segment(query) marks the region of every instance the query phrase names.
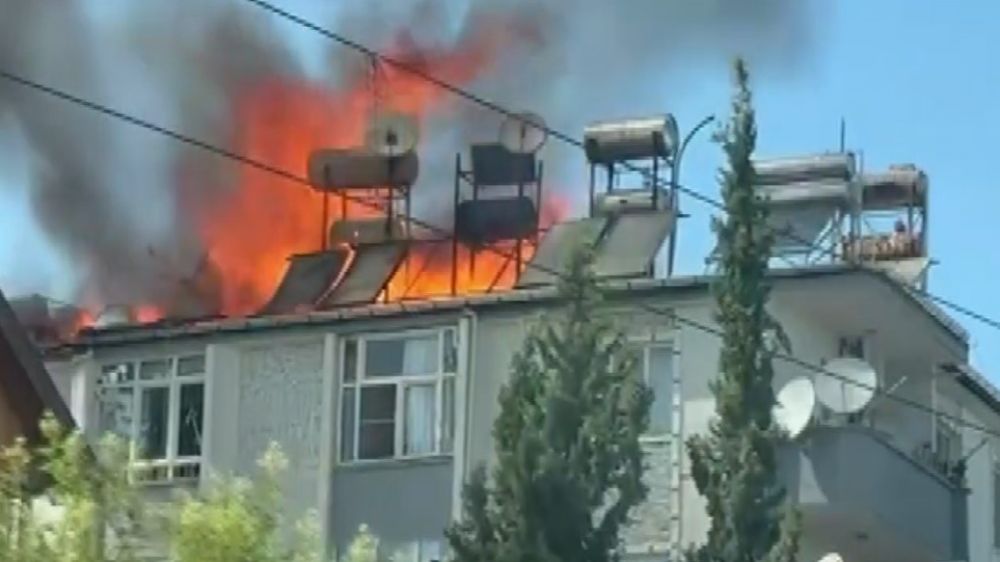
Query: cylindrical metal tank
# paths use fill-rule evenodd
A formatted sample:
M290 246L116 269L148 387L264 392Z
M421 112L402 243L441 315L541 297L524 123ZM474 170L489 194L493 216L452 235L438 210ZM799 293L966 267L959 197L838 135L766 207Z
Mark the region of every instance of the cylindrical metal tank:
M326 149L314 151L310 156L308 163L308 178L314 188L324 191L342 189L360 189L382 187L400 187L412 185L416 181L419 171L418 156L411 151L398 156L387 156L357 149Z
M586 127L584 137L585 149L589 161L594 164L608 164L656 157L663 158L671 156L676 150L678 142L678 128L673 115L666 114L652 117L599 122Z
M595 215L610 215L638 211L646 211L653 210L653 191L648 189L637 190L617 191L598 194L595 198L594 211ZM670 204L669 192L661 189L657 199L657 210L663 210L668 208Z
M758 160L753 161L756 174L756 183L760 185L770 185L802 182L823 179L838 179L846 181L852 178L856 172L855 159L853 153L827 153L821 154Z

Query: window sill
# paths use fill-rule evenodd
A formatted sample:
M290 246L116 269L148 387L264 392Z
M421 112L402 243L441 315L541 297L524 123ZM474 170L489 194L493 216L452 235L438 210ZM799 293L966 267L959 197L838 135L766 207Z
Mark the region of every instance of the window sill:
M426 455L420 456L365 460L357 460L345 462L341 461L336 466L336 470L374 470L386 468L396 468L406 466L417 466L443 464L453 461L453 453L440 453L438 454Z

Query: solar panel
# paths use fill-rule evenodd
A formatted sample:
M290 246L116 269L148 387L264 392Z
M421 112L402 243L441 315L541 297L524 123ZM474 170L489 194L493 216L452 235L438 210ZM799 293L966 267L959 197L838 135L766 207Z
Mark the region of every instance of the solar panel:
M604 230L608 221L607 217L595 217L563 222L555 225L544 235L538 248L528 266L516 284L517 288L555 283L557 279L551 272L562 274L565 270L565 266L574 249L580 244L594 245Z
M299 309L314 307L333 286L347 262L350 254L348 249L338 248L331 250L317 253L297 255L290 258L288 267L280 285L271 300L261 312L265 314L279 314L292 313Z
M340 283L320 305L324 307L329 307L371 303L378 296L400 264L405 254L406 243L387 243L383 244L361 246L356 249L352 265Z
M669 212L644 212L624 214L617 217L611 225L598 247L594 265L595 274L600 277L630 277L646 275L652 265L656 255L670 231L673 220L673 214Z

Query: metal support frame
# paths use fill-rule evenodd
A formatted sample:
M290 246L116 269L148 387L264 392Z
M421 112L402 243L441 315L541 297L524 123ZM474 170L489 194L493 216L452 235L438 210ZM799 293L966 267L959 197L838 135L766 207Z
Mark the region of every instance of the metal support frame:
M463 185L471 186L471 201L479 201L481 188L472 171L463 169L461 153L457 153L455 161L455 175L453 201L452 250L451 295L458 295L458 256L459 252L458 227L458 208L463 199L462 194ZM526 193L534 192L536 229L530 236L514 239L515 247L514 257L516 270L519 275L525 267L524 250L524 242L529 239L537 245L539 236L543 188L543 169L542 162L537 162L535 182L520 182L515 185L517 196L524 197ZM468 274L470 279L474 279L476 267L476 253L480 248L469 247ZM487 292L491 292L495 287L504 270L510 265L507 258L502 265L500 270L487 288Z

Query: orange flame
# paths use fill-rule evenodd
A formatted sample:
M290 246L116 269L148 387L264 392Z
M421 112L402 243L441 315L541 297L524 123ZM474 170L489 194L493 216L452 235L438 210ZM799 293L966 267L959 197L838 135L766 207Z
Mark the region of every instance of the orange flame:
M209 205L195 209L199 231L221 285L221 312L226 315L255 313L272 295L285 271L289 255L319 250L329 225L322 222L323 195L297 182L244 165L237 170L235 188ZM374 108L373 94L366 77L338 90L303 80L275 77L239 94L234 102L235 152L304 178L309 154L318 148L343 148L361 145ZM518 28L498 21L482 27L475 36L450 50L422 51L401 40L395 55L449 83L466 84L489 70L502 49L512 41ZM423 117L433 110L442 109L450 94L415 74L385 66L378 73L379 102L383 107ZM341 203L340 197L330 196L329 220L339 220L345 211L352 217L370 216L374 211L356 202ZM420 257L413 257L405 270L419 267ZM482 286L487 282L477 276L471 285ZM390 295L405 281L395 281ZM418 294L428 292L420 287Z

